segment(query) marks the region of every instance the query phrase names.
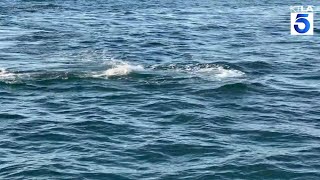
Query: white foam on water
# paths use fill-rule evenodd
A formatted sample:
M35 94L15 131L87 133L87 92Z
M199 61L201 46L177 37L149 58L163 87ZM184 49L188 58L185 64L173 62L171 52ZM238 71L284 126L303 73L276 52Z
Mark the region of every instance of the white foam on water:
M233 69L227 69L221 66L218 66L214 67L209 67L201 68L195 72L210 76L212 76L219 79L232 78L241 77L245 75L245 73L241 71Z
M6 70L7 69L1 68L0 69L0 79L3 80L14 80L16 76L14 73L11 73Z
M239 70L229 68L218 65L206 64L197 64L181 65L171 64L164 70L178 72L184 74L190 74L190 75L199 77L207 79L207 78L212 79L218 79L218 80L230 78L237 78L242 77L246 74L245 73ZM157 70L157 66L153 66L152 68Z
M144 70L143 66L139 65L121 64L123 65L117 65L113 67L112 68L105 71L105 75L109 77L112 76L122 76L127 75L135 71L140 71Z
M14 73L10 72L9 72L5 69L4 68L0 68L0 81L4 82L8 84L14 84L18 82L18 75Z
M111 67L105 71L101 72L102 73L97 73L93 74L93 77L106 77L121 76L125 76L133 72L135 72L144 71L144 67L141 65L137 65L129 64L128 62L122 61L112 61L107 64Z

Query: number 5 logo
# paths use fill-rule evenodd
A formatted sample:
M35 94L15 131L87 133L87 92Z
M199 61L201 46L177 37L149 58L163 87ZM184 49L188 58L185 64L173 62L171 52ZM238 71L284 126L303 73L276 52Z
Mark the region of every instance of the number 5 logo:
M313 35L313 13L291 13L291 34L294 35Z
M310 27L310 21L309 23L308 19L305 19L310 15L308 14L297 14L296 21L296 24L294 26L295 30L299 33L305 33L309 31ZM297 23L303 23L305 25L304 29L300 29L298 24Z

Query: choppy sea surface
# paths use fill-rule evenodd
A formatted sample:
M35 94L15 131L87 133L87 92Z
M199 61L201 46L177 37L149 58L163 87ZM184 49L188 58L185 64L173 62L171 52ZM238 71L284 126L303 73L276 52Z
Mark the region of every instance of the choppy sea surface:
M320 97L319 16L315 13L315 36L290 36L290 5L298 5L292 1L253 1L165 0L161 1L151 0L94 0L90 1L80 0L1 0L0 5L0 179L176 179L320 179ZM307 1L304 5L320 5L315 1Z

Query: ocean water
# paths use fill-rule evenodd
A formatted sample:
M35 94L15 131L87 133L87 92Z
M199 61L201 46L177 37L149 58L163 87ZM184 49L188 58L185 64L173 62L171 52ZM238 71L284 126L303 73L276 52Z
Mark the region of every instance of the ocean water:
M121 0L117 1L105 0L1 0L0 8L0 179L146 179L150 180L163 179L302 179L320 179L320 99L319 16L315 14L315 36L290 36L290 5L298 5L293 1L258 1L162 0ZM303 5L319 5L318 1L305 1Z

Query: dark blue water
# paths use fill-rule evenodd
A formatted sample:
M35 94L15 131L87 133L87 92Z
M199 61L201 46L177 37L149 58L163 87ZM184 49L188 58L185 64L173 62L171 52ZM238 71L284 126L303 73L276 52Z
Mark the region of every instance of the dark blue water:
M315 14L315 36L290 36L290 5L298 5L292 1L215 1L203 0L151 1L63 0L1 0L0 8L0 179L213 179L320 179L320 101L319 16ZM304 5L320 5L315 1L307 1Z

